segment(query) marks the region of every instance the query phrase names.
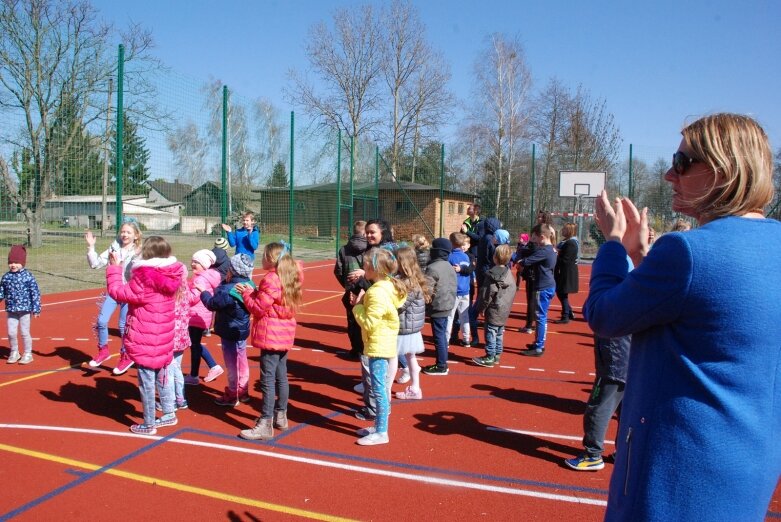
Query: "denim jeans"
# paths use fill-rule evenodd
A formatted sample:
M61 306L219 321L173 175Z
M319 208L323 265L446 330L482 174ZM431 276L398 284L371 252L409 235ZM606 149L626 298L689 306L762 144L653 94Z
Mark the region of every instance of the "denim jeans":
M485 326L485 345L486 355L490 357L494 357L503 353L503 338L505 327L486 323Z
M261 380L262 401L261 418L266 419L271 419L275 410L287 411L289 392L289 387L287 371L287 351L281 351L261 350L260 360L262 373Z
M174 383L174 394L176 402L179 403L185 401L184 390L184 380L181 365L183 355L183 351L175 351L173 354L173 359L171 365L171 371Z
M154 426L156 414L155 409L155 393L156 387L160 392L160 402L164 416L175 412L174 391L174 382L171 370L172 365L170 364L163 369L153 369L141 366L137 366L137 370L139 386L143 411L144 423L147 426Z
M126 321L127 310L128 308L127 303L119 304L107 294L105 294L103 303L101 307L97 322L95 326L97 333L99 346L106 346L108 341L108 322L118 306L120 307L119 321L119 325L120 338L123 338Z
M625 384L598 377L595 381L584 416L583 422L584 430L583 445L589 456L596 457L601 456L604 451L604 441L610 420L621 402L624 394Z
M240 397L248 393L249 371L246 347L246 340L236 341L221 339L222 348L228 379L228 393L232 396Z
M432 329L436 351L436 365L440 368L447 368L449 339L447 332L447 328L448 316L443 317L431 317Z
M375 428L377 433L387 433L388 429L389 405L389 401L386 384L388 365L388 359L371 357L369 360L369 364L372 386L374 390L377 406L377 411L375 419Z
M553 287L546 289L536 291L536 327L535 348L538 350L544 350L547 330L547 316L549 307L552 299L555 293L555 289Z
M191 361L190 371L189 375L198 377L201 358L206 362L209 368L216 366L217 364L206 347L201 343L204 329L199 327L189 326L188 331L190 337Z

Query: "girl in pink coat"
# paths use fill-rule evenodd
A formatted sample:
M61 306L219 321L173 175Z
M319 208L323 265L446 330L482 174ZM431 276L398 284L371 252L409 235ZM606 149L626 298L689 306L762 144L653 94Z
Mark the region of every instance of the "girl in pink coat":
M262 403L261 414L254 427L240 432L240 437L251 440L261 439L266 440L273 438L273 427L283 430L288 428L286 411L288 402L289 388L287 377L287 355L294 343L296 327L295 311L301 305L303 272L283 243L270 243L265 248L263 258L263 268L268 271L259 284L258 288L253 290L248 284L236 285L242 296L246 307L254 319L252 331L252 345L261 349L261 376Z
M190 317L188 331L190 339L191 359L190 374L184 377L184 383L188 385L198 385L201 358L210 366L204 381L211 382L221 375L225 370L215 361L208 350L201 342L204 331L211 327L213 318L213 312L207 309L200 299L200 292L195 286L201 287L212 293L222 280L219 272L211 268L216 261L216 256L212 250L203 249L194 253L191 260L191 267L193 271L193 276L188 286L189 291Z
M187 343L186 327L187 321L176 320L187 310L186 287L187 269L171 255L171 246L160 236L150 236L144 242L141 249L141 258L133 263L131 277L127 283L122 283L123 270L119 256L112 253L109 259L110 265L106 271L108 292L112 299L129 305L124 340L125 350L137 367L144 422L130 426L130 432L142 434L155 434L157 427L177 425L174 397L174 383L170 370L174 350ZM160 398L163 414L160 419L155 419L155 389L157 383L160 390Z

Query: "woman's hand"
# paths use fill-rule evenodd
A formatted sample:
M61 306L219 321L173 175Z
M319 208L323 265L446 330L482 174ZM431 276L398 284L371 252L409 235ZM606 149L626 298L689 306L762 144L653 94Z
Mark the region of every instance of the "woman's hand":
M623 198L622 205L626 223L626 230L622 242L635 266L638 266L649 250L648 239L648 227L647 208L643 208L640 212L630 199Z
M624 213L624 208L620 197L615 199L615 208L611 205L607 193L604 189L596 200L595 210L596 220L599 228L606 240L615 240L621 242L627 229L627 225Z
M349 273L347 277L347 282L351 284L355 283L356 282L362 277L365 275L365 271L362 269L356 269Z
M91 231L91 230L87 229L84 236L89 248L94 248L94 247L96 243L96 239L94 235Z
M226 232L230 232L232 231L232 227L228 225L223 223L224 224L221 224L222 229Z
M350 303L353 307L354 306L358 304L362 304L365 293L365 292L366 291L362 290L357 294L351 293L350 296Z
M121 263L120 257L118 253L114 251L110 251L108 257L109 264L112 266L120 265Z

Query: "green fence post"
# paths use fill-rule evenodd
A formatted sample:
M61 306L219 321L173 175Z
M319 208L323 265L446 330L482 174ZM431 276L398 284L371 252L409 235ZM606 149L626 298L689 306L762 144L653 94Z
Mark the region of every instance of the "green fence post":
M118 234L122 220L123 208L122 202L123 184L123 166L124 116L123 98L124 80L124 47L121 43L118 48L117 97L117 120L116 143L116 161L115 168L116 190L116 207L115 230Z
M444 221L445 217L444 212L444 175L445 171L444 164L445 151L445 147L444 142L441 146L441 157L440 180L440 216L439 237L442 237L444 234Z
M228 191L229 189L227 177L228 159L228 90L227 86L223 86L222 115L222 151L221 174L221 183L222 187L221 196L221 223L227 223L228 207ZM221 229L221 235L225 237L225 232Z
M535 189L535 178L536 174L535 170L536 166L536 156L535 158L536 151L535 144L532 144L531 167L531 189L530 212L530 230L535 224L535 211L534 207Z
M374 215L375 219L379 219L379 156L379 147L377 144L375 147L375 204Z
M338 257L340 246L341 218L342 201L341 200L341 129L338 129L337 159L336 180L337 199L336 212L336 231L335 235L336 239L335 252L335 257Z
M351 136L350 143L350 170L349 193L349 200L350 204L349 217L350 227L354 222L354 154L355 156L354 147L355 143L354 136Z
M290 156L289 197L289 240L290 250L292 254L293 248L294 214L294 154L294 112L291 110L290 121Z
M628 177L629 181L628 193L631 200L634 200L634 194L633 171L633 145L629 143L629 167L628 171L629 171Z

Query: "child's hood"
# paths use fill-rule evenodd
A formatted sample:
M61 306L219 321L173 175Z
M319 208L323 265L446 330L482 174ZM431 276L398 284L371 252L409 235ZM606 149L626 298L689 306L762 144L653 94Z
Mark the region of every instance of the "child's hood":
M357 256L363 253L367 250L367 241L365 236L354 235L349 238L345 250L348 255Z
M486 235L493 235L495 231L501 228L501 223L498 218L494 217L490 217L485 220L484 226L484 230Z
M490 279L489 284L494 283L500 288L508 288L510 285L506 279L506 276L510 269L505 266L493 266L487 273L487 277Z
M172 256L167 258L155 258L144 260L139 260L133 263L133 276L146 286L165 295L174 295L186 279L187 273L186 267Z
M388 280L381 280L374 284L377 285L388 293L391 297L393 305L396 309L400 308L405 302L407 298L406 292L399 293L394 285Z

